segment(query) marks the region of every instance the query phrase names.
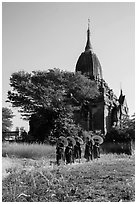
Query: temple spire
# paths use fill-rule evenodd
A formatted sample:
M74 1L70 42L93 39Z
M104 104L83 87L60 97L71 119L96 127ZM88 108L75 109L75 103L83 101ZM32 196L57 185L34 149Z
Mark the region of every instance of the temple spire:
M90 19L88 19L88 30L90 30Z
M85 50L86 51L92 50L92 48L90 40L90 19L88 19L88 24L87 37L87 41L86 45Z

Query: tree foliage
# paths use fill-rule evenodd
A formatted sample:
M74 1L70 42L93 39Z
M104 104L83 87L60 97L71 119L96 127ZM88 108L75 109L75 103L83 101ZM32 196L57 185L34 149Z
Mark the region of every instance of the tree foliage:
M22 112L22 116L26 117L30 115L32 112L36 112L42 109L50 109L57 110L66 102L66 98L71 92L78 101L82 103L85 99L89 100L97 97L98 93L95 83L79 73L68 72L57 69L52 69L47 71L34 71L31 73L21 71L13 73L10 79L10 84L13 89L8 92L8 101L11 102L14 107L19 107L21 112Z
M8 92L8 101L12 103L13 107L18 107L24 119L31 119L38 123L37 130L45 133L41 133L42 137L42 141L45 137L44 134L48 135L54 133L56 135L59 130L62 131L59 133L65 134L66 131L71 132L74 127L73 114L75 107L80 108L84 101L90 101L94 99L99 96L99 93L96 86L95 82L92 81L79 73L68 72L66 71L62 71L58 69L51 69L47 71L34 71L31 73L21 71L13 73L10 79L10 84L13 90ZM43 127L45 131L42 131Z
M132 140L135 140L135 114L131 116L131 118L128 117L121 121L121 125L120 130L119 128L120 133L124 134Z
M4 132L9 131L12 126L12 119L14 116L12 111L10 111L12 110L6 107L2 107L2 132Z
M124 130L134 130L135 132L135 114L134 114L130 117L132 118L127 117L121 121L121 129Z

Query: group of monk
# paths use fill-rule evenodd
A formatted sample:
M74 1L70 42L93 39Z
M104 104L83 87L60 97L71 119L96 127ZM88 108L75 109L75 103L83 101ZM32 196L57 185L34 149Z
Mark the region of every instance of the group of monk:
M67 145L64 145L64 142L59 138L57 142L56 151L56 161L57 165L60 165L60 161L63 160L66 164L73 163L78 159L80 163L82 151L81 144L81 142L80 142L78 137L74 138L76 139L67 138ZM99 142L96 140L93 141L93 140L88 137L86 137L84 152L84 158L85 158L87 162L94 159L99 158L100 158L100 153ZM72 141L76 140L75 141L75 142Z

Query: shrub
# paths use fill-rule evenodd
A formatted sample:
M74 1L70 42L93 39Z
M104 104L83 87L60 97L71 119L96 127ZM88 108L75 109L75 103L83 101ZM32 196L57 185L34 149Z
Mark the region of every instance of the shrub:
M113 142L111 143L120 142L128 142L132 140L130 139L132 139L130 134L127 132L125 132L119 129L114 128L109 132L107 133L105 137L104 142Z
M102 144L101 147L101 152L106 153L115 153L119 154L124 153L130 155L132 154L132 148L130 143L122 142L124 143L120 142L122 143L115 142L117 143L111 142L106 142Z
M130 134L127 130L125 131L122 129L113 128L110 132L107 133L104 139L104 145L103 143L102 148L103 152L108 153L125 153L129 155L133 154L132 153L132 141L134 141L133 138L134 138L133 135Z

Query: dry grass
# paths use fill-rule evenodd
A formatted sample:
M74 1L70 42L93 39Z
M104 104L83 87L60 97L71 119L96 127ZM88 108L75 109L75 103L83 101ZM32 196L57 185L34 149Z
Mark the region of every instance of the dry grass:
M20 160L22 167L16 168L15 167L7 169L7 173L9 170L10 175L3 180L3 195L2 200L6 202L24 202L28 201L37 202L99 202L104 202L111 201L109 202L126 201L135 201L135 188L134 184L135 166L134 156L128 156L124 154L120 155L114 154L109 154L105 155L101 155L100 159L91 162L87 162L83 159L81 163L77 163L69 165L60 165L59 167L55 165L49 165L49 160L43 158L38 160L26 159Z
M2 147L2 156L5 157L11 157L22 158L26 158L37 159L42 157L49 158L54 158L55 152L55 147L49 145L43 144L36 144L18 143L4 143Z

